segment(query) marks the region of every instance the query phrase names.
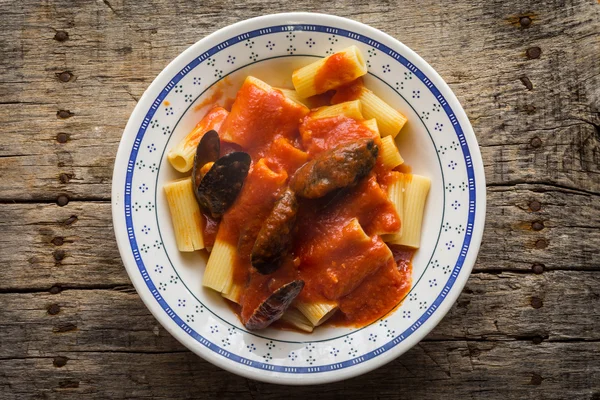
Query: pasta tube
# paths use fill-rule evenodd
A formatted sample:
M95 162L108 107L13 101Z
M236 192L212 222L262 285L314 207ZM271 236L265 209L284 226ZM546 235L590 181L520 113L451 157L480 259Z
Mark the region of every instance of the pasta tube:
M233 282L230 288L227 292L223 292L222 295L225 298L235 303L240 304L241 297L244 289L243 285L234 283Z
M374 118L368 120L362 121L362 124L368 128L372 131L373 131L375 137L379 137L380 136L378 127L377 122Z
M378 123L380 133L382 137L390 135L395 138L399 132L407 121L407 118L389 105L370 90L365 87L362 87L358 99L362 104L363 115L367 119L375 118Z
M190 177L167 183L163 186L166 196L170 211L178 249L182 252L190 252L204 248L204 244L202 230L202 221L201 212L193 192L191 177Z
M331 317L337 311L338 307L337 302L317 302L313 303L303 302L297 302L296 307L315 327L323 323Z
M399 165L401 165L404 161L400 154L395 142L392 136L386 136L381 139L380 153L381 160L384 166L389 169L393 169Z
M292 139L296 134L298 128L299 120L309 113L309 109L303 105L285 96L281 91L254 77L248 76L242 85L231 108L231 112L223 124L219 133L222 140L240 145L244 148L265 146L276 137L281 136Z
M229 293L233 284L233 267L236 251L236 247L224 241L220 240L217 233L217 237L207 263L202 282L203 286L213 289L221 293Z
M387 240L390 243L402 245L414 248L420 248L420 241L423 215L425 204L431 183L429 178L417 175L403 174L404 185L402 230L400 235L395 235Z
M395 234L383 236L384 241L389 242L393 242L395 238L398 241L402 232L402 227L404 224L403 203L404 195L404 174L397 172L392 172L394 179L392 183L388 185L388 198L393 204L401 222L401 227L399 231Z
M179 172L189 172L192 168L197 146L206 131L214 130L218 132L228 113L223 107L214 107L209 111L189 134L167 153L167 158L171 165Z
M331 90L351 82L361 76L367 74L367 65L359 49L355 46L351 46L334 54L310 64L293 72L292 77L293 84L299 96L305 98Z
M334 117L339 115L343 115L347 117L352 118L356 120L362 120L363 116L361 112L362 108L360 101L356 100L329 106L321 107L314 111L310 116L315 119Z
M313 331L314 327L310 320L296 308L290 308L282 315L281 320L301 330L309 333Z
M300 104L310 108L309 104L310 102L305 99L301 98L295 90L291 89L279 88L275 89L281 91L284 95L284 96L293 101Z

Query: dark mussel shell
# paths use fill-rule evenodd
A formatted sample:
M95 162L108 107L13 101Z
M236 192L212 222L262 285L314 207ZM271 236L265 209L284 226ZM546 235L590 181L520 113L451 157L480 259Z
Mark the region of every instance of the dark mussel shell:
M250 318L244 324L247 329L254 330L264 329L272 323L280 318L288 308L304 287L304 281L300 280L296 280L282 286L278 289L256 308Z
M192 175L195 197L202 209L214 218L220 218L236 199L247 175L251 161L250 156L243 152L232 152L220 158L220 141L218 133L214 129L205 133L197 147L193 166ZM206 173L202 174L202 167L211 162L214 163Z
M288 189L276 203L270 214L263 223L252 249L251 256L251 264L262 274L269 274L280 268L291 246L292 242L298 208L298 202L294 192Z
M251 158L246 152L232 152L218 159L204 176L201 180L195 191L196 197L199 204L202 209L210 213L213 218L220 218L225 212L234 202L242 187L249 170L251 162Z
M321 153L298 169L290 181L290 188L295 192L297 196L312 199L320 198L336 190L351 186L367 175L374 168L379 148L372 139L365 138L354 142L340 145L333 149Z
M210 130L204 134L196 149L196 153L193 165L192 176L195 189L199 186L202 179L201 169L206 164L210 162L214 162L218 160L220 153L220 139L218 133L214 130Z

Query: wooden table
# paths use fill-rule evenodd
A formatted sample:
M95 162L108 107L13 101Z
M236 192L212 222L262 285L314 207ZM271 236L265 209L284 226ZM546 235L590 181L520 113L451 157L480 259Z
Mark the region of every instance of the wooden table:
M594 0L551 1L547 0L449 2L426 0L368 2L296 0L287 7L262 0L189 2L156 0L135 3L131 1L5 0L0 3L0 133L0 303L0 399L95 398L183 398L212 397L230 399L329 398L494 399L600 399L600 4ZM169 335L148 312L131 285L117 251L111 223L110 196L113 162L124 126L142 92L171 59L211 31L250 17L281 11L311 11L342 15L384 30L418 52L441 74L458 96L473 124L483 155L488 188L487 224L479 259L464 292L441 324L421 343L389 365L356 379L320 387L289 388L251 381L225 372L192 354Z

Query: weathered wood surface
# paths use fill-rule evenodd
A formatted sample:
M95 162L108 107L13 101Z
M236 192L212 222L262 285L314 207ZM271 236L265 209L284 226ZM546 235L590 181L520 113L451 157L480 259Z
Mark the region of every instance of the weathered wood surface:
M597 322L600 317L600 293L595 282L595 272L576 272L556 271L540 275L507 273L495 274L475 273L446 319L428 336L427 340L526 341L564 342L569 341L600 341L600 332L597 328ZM55 353L81 351L165 352L176 351L182 348L151 316L131 286L121 286L108 290L86 290L66 289L57 294L45 292L31 293L0 293L0 301L3 307L0 311L0 329L4 335L0 345L0 358L42 357L50 349ZM539 308L534 308L536 301L541 301ZM585 304L585 316L580 315Z
M373 2L300 0L286 5L258 0L248 2L118 1L0 1L0 177L0 347L0 398L196 398L200 397L277 399L286 396L334 398L469 398L600 399L600 4L594 0L547 1L445 2L425 0ZM466 108L481 146L488 186L488 213L481 253L467 287L447 317L422 343L386 367L347 382L315 388L289 388L253 382L222 371L188 352L155 321L131 287L114 242L109 201L112 165L123 128L138 98L163 67L190 44L216 29L253 16L282 11L315 11L347 16L385 31L417 51L445 78ZM71 200L64 208L54 204L60 194ZM68 32L68 40L60 41L58 32Z
M278 400L284 398L344 399L349 398L374 399L419 398L468 399L472 398L497 399L597 399L600 376L597 364L599 353L597 343L544 343L536 345L508 342L472 342L460 341L422 342L402 357L360 378L322 386L290 387L261 383L242 378L216 368L189 352L148 353L140 352L74 352L17 359L0 360L0 369L9 385L5 390L6 398L115 399L131 398L156 399L197 398Z
M47 290L56 284L65 287L107 287L130 284L113 239L110 204L106 202L88 202L74 201L63 207L52 204L6 204L0 207L0 229L4 234L0 239L0 263L7 268L0 268L0 291L32 289ZM562 190L538 185L518 185L514 187L491 187L488 192L488 207L495 215L488 218L480 255L475 268L476 272L531 271L534 264L543 265L546 270L588 270L599 271L598 252L600 245L600 197L584 193L566 193ZM530 210L529 204L534 198L542 204L542 210L535 212ZM27 243L27 252L13 251L23 243Z

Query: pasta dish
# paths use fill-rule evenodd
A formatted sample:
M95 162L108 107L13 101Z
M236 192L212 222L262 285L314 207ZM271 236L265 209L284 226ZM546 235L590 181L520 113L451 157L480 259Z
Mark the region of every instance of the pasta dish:
M256 330L271 326L311 332L322 323L358 327L367 325L391 312L410 290L413 254L420 245L424 208L430 185L429 178L410 173L394 140L407 121L405 116L385 102L363 84L362 76L368 73L364 58L355 45L294 71L291 78L293 88L276 88L252 76L246 77L229 110L215 105L185 138L168 152L168 161L183 177L164 186L179 252L203 251L210 253L201 285L219 293L230 303L247 329Z

